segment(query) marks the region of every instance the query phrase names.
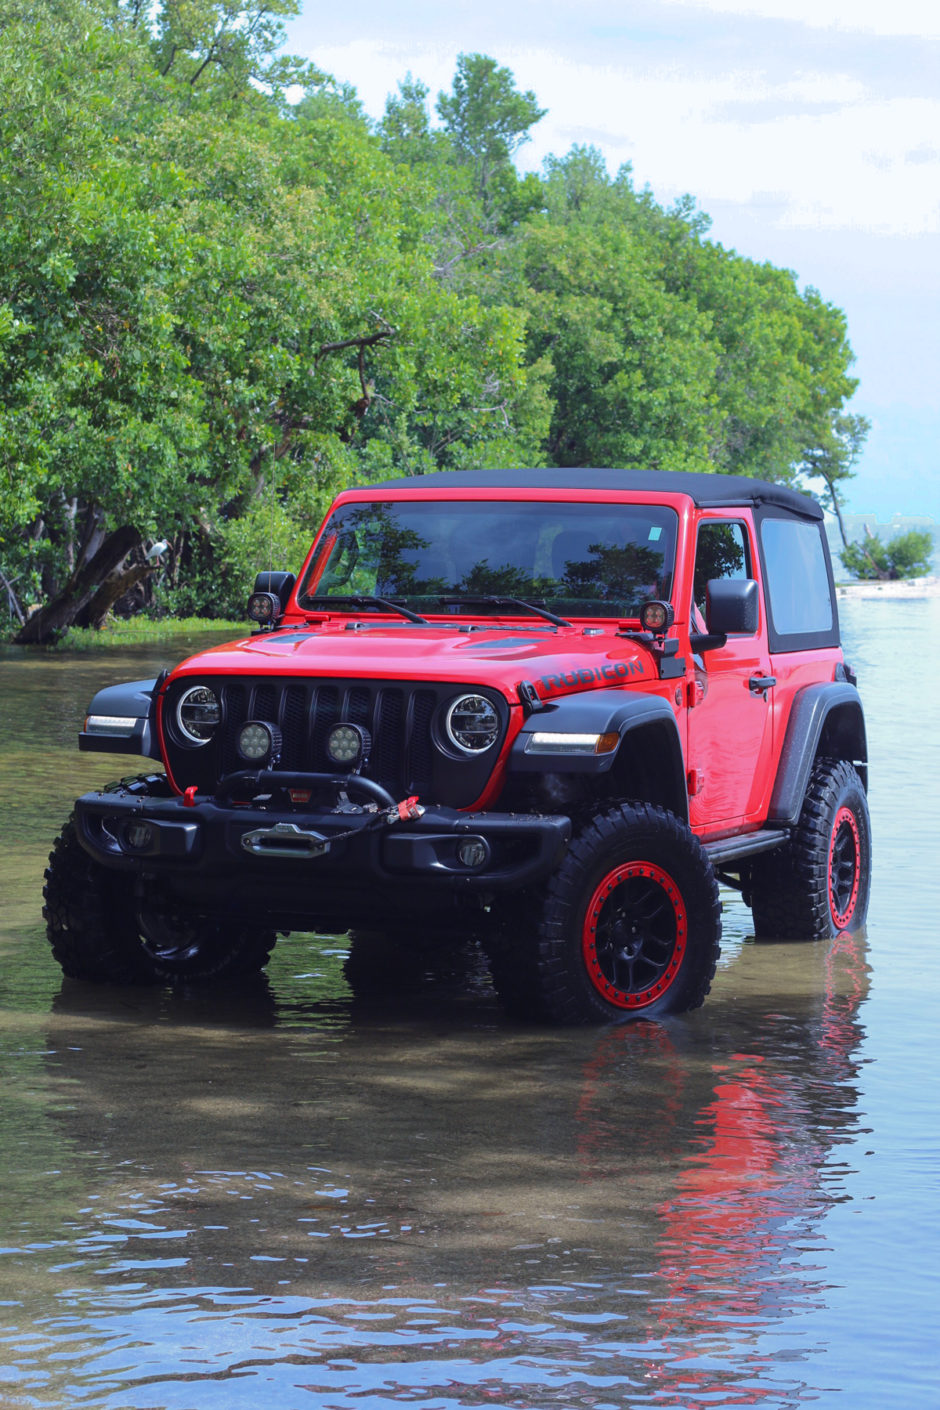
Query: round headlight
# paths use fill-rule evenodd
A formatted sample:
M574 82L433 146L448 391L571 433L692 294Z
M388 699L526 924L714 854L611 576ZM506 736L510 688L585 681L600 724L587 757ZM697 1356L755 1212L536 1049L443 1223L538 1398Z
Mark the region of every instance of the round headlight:
M448 708L445 719L445 730L448 740L462 752L475 755L483 752L490 748L499 735L499 719L495 708L489 700L477 694L468 694L455 699Z
M354 766L367 756L371 741L368 731L359 726L341 722L329 732L326 743L327 753L334 764L343 767Z
M240 730L237 740L237 749L242 758L251 763L255 763L270 759L273 763L279 755L282 741L281 733L277 726L257 721L249 721Z
M203 685L189 687L181 696L176 707L176 718L179 729L186 740L196 745L202 745L212 738L221 721L221 709L219 700L214 691Z

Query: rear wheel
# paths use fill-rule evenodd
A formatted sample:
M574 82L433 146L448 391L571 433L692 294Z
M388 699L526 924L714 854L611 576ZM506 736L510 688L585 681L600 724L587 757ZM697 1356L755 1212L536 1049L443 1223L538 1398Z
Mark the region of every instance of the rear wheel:
M216 917L203 916L165 907L155 888L138 899L132 876L100 866L81 846L71 818L56 841L45 876L43 913L53 954L68 977L101 982L181 984L244 976L258 972L266 964L276 939L275 933Z
M756 939L819 939L858 929L864 924L869 900L871 861L871 835L869 813L864 787L856 769L848 762L823 759L814 764L800 817L787 846L755 859L752 869L750 890Z
M583 825L543 894L518 910L492 951L491 964L495 986L507 1007L517 1015L570 1024L607 1022L686 1011L701 1005L709 989L720 951L720 904L712 867L696 838L677 817L651 805L623 803Z

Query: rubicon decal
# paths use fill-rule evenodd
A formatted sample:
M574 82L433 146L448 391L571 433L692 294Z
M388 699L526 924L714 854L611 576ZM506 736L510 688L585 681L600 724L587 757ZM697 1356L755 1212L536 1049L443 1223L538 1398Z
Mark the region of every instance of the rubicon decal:
M645 665L637 661L609 662L602 666L593 666L577 668L560 674L542 676L539 681L545 694L555 691L561 691L584 685L591 685L597 683L609 683L617 680L646 675Z

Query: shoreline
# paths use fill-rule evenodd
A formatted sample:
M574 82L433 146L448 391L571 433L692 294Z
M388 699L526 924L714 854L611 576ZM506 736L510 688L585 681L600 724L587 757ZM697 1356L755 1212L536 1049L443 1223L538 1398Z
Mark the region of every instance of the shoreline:
M933 575L919 578L902 579L890 581L863 581L836 585L837 599L854 599L869 600L874 599L917 600L940 597L940 577Z

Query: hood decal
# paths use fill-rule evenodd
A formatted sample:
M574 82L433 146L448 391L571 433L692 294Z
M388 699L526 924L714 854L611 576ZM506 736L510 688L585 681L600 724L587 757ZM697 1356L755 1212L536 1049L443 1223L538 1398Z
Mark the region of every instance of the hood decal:
M585 686L614 683L633 677L642 677L647 674L644 665L636 659L605 662L601 667L594 665L579 667L557 674L541 676L539 682L544 694L568 691L580 685Z

